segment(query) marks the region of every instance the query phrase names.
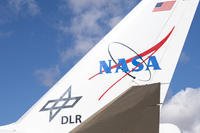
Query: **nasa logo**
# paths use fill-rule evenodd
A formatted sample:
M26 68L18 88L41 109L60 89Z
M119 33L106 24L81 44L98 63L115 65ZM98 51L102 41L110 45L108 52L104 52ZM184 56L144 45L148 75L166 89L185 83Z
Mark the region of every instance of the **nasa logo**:
M158 62L156 58L156 56L150 56L146 65L146 69L145 66L142 62L138 61L141 60L141 57L137 57L133 58L131 62L132 62L133 68L128 68L128 64L125 58L118 59L118 62L116 68L114 72L118 74L120 69L121 71L127 73L131 71L135 72L139 72L143 70L149 70L149 68L152 68L154 70L161 70L161 69ZM100 74L102 74L104 72L108 74L111 73L113 73L112 68L112 60L107 60L109 61L99 61L100 67Z
M125 74L110 85L100 96L98 100L100 100L117 84L123 79L127 76L129 76L133 78L134 79L136 79L136 77L131 75L130 73L133 72L141 72L142 70L147 71L149 71L149 78L146 80L142 80L145 81L149 81L151 78L151 72L149 68L153 69L154 70L161 70L161 68L159 64L155 55L155 54L167 41L171 35L175 28L175 25L168 34L159 42L155 45L143 52L139 54L130 47L124 44L119 42L115 42L111 43L111 45L113 44L120 45L132 51L136 56L130 58L126 60L125 58L116 58L117 60L114 59L110 51L110 46L109 44L108 51L109 56L110 54L111 60L104 61L106 60L99 61L99 69L100 71L89 78L90 81L99 75L100 75L103 73L109 74L112 73L117 73L120 71L124 72ZM132 63L131 69L130 70L130 65L128 66L129 63ZM114 62L114 64L112 67L112 62Z

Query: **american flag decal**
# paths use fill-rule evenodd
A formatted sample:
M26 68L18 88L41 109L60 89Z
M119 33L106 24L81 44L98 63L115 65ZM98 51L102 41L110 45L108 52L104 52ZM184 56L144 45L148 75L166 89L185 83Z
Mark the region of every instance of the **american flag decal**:
M153 10L153 12L167 11L171 10L173 7L176 1L166 1L164 2L158 2L155 6Z

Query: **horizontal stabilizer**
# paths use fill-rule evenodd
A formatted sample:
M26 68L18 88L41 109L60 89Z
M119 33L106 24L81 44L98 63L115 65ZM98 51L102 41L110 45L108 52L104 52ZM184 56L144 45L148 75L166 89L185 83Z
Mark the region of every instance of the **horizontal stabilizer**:
M140 86L134 86L130 88L123 94L110 103L104 108L95 114L72 131L71 133L159 133L159 109L160 107L158 106L160 102L160 85L161 84L157 83L155 84Z

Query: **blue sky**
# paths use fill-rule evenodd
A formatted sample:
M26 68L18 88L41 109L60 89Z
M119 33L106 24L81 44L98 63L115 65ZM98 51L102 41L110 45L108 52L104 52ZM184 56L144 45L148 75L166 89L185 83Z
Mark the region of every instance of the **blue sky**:
M21 116L60 78L97 42L124 16L140 1L138 0L130 1L118 0L120 1L111 0L107 2L104 0L56 0L52 1L46 0L41 1L37 0L5 0L0 2L0 106L0 125L7 124L15 121ZM168 98L169 99L181 90L188 87L195 88L200 88L199 79L200 63L199 59L200 55L200 44L199 46L200 39L199 35L200 25L200 7L199 5L193 23L188 36L179 62L170 87Z

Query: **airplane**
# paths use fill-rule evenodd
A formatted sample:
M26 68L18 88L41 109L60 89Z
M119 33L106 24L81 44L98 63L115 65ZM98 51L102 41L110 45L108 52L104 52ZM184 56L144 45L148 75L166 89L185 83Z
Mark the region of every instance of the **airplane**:
M62 78L26 113L16 122L11 124L0 127L0 133L68 133L135 133L181 133L181 130L175 125L171 123L160 123L160 113L162 110L162 106L180 55L187 35L193 19L199 0L143 0L124 18L98 43Z

